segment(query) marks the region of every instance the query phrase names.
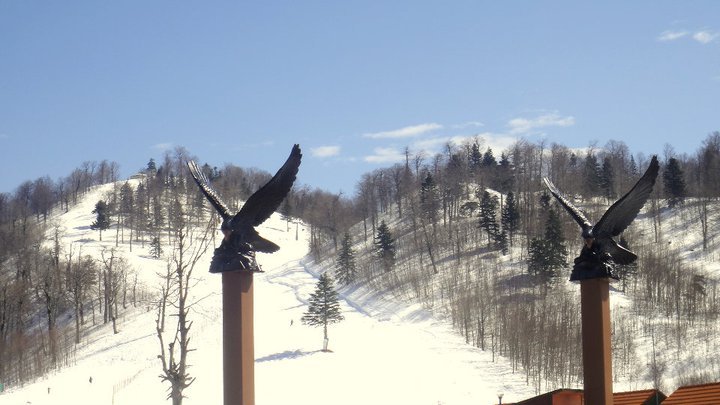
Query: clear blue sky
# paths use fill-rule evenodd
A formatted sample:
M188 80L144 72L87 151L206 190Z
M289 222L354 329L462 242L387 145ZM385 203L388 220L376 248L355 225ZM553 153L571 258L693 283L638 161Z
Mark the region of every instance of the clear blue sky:
M299 183L351 195L361 174L393 163L407 145L414 151L437 152L448 139L481 134L496 153L519 137L584 148L595 140L600 147L611 139L625 141L633 153L662 153L666 142L682 153L694 153L709 133L720 129L720 1L614 1L610 2L546 1L208 1L36 1L0 0L0 192L12 192L22 182L46 175L57 180L85 161L108 159L119 163L124 177L145 166L150 157L160 161L166 147L183 146L202 161L218 166L228 163L275 172L296 142L305 152Z

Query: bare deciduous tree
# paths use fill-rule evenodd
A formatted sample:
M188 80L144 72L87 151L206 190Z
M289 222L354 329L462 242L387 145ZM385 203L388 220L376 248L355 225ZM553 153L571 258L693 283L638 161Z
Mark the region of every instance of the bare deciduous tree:
M162 300L159 304L156 331L160 346L160 358L162 365L161 380L170 382L168 398L172 400L173 405L178 405L182 404L184 390L192 384L195 378L190 376L188 369L188 354L191 350L189 333L193 323L188 318L190 310L196 301L192 303L190 294L193 281L192 274L197 263L208 248L210 240L210 235L214 228L214 221L209 221L202 238L193 238L192 234L196 230L187 226L187 221L177 221L184 225L180 228L175 230L174 250L172 258L168 265L168 272L163 284ZM175 329L170 331L171 335L166 346L165 339L165 306L171 306L175 311L171 316L176 317ZM188 240L195 240L192 245Z

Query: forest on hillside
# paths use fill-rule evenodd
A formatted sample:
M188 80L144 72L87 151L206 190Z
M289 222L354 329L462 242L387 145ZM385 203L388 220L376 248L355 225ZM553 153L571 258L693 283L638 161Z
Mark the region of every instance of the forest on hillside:
M582 379L578 296L565 284L578 243L576 224L553 203L541 184L546 175L595 219L640 177L651 156L633 154L623 142L615 141L577 151L562 145L519 141L506 151L492 151L479 138L460 145L448 143L440 154L427 156L406 150L405 162L364 174L352 197L297 185L281 208L282 215L303 219L311 229L310 250L314 258L332 268L341 285L359 283L445 312L468 343L509 359L539 391L576 385ZM153 252L172 251L179 231L188 223L206 222L203 197L189 178L184 162L195 157L178 147L157 163L152 158L133 183L119 181L117 162L86 162L67 176L56 180L45 177L20 184L13 193L0 193L0 381L24 382L72 360L73 345L79 342L83 330L95 324L112 322L121 307L156 302L154 295L137 287L132 269L122 267L122 262L81 256L70 247L53 244L53 224L48 221L50 213L67 211L95 186L116 181L116 185L95 209L105 213L108 227L98 220L99 236L130 246L148 246ZM682 261L674 250L667 247L672 218L681 217L701 238L698 251L717 251L716 228L720 190L720 132L710 133L694 155L679 155L666 145L656 188L642 215L651 224L644 234L634 226L623 235L623 242L639 255L638 266L623 268L623 282L618 286L633 300L630 309L613 313L614 372L616 380L649 379L660 389L672 361L684 359L683 340L707 338L706 353L718 353L718 343L708 337L718 334L720 308L717 277ZM236 207L271 177L269 173L227 165L219 169L206 163L201 168L230 207ZM720 364L715 356L679 378L685 383L720 379ZM637 353L642 339L649 340L663 355Z
M568 281L573 258L579 253L580 242L578 225L552 200L541 182L545 175L587 212L589 218L599 219L608 206L631 188L647 167L651 156L631 153L624 143L616 141L578 151L556 144L520 142L497 155L478 141L462 145L447 144L443 153L430 157L406 153L405 162L366 174L358 184L355 198L327 205L328 209L307 220L321 231L311 243L311 251L342 284L355 282L394 293L398 299L418 300L431 309L445 313L468 343L509 359L539 392L582 384L579 294ZM720 133L710 133L694 155L677 155L669 145L665 147L660 174L650 200L637 222L622 235L619 241L640 256L636 264L617 268L623 279L613 287L631 299L629 307L613 312L614 380L625 388L653 386L662 389L720 379L720 364L714 354L720 347L715 337L719 328L718 274L702 267L702 260L688 261L683 254L688 252L709 262L716 259L720 187L714 178L720 173ZM358 222L344 235L346 217Z

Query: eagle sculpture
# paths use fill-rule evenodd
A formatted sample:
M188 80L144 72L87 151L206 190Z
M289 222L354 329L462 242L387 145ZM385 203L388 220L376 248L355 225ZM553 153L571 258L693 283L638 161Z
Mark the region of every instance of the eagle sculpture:
M255 252L273 253L280 249L278 245L260 236L255 228L261 224L273 214L288 194L297 176L302 155L299 145L296 144L284 164L268 182L248 198L240 211L233 215L220 198L217 192L212 188L206 175L202 172L194 161L187 162L191 174L201 191L222 218L221 230L224 236L220 246L216 248L210 267L210 273L233 271L260 271L255 258Z
M579 209L563 196L548 178L544 178L544 182L551 193L578 224L581 228L584 245L579 257L575 259L575 264L571 280L608 276L617 278L614 273L614 264L626 265L634 262L637 258L636 254L621 246L613 239L625 230L637 216L651 194L659 169L657 157L653 156L647 170L628 193L611 205L596 224L592 224Z

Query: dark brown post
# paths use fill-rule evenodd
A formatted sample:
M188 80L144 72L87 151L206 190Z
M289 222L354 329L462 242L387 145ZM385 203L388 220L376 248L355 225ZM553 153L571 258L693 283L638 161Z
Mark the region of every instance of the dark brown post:
M254 343L253 320L253 272L249 271L222 272L223 316L223 358L224 380L224 405L254 405Z
M609 294L609 283L610 279L605 277L581 280L581 294L583 363L584 373L584 405L613 405L611 357L611 340Z

